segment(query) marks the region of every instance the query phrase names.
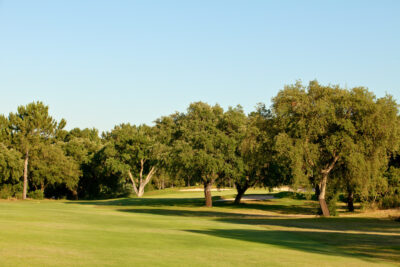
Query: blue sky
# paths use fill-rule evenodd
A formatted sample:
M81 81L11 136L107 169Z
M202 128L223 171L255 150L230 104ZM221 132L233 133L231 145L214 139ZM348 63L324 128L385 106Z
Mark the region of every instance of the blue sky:
M221 1L166 1L93 1L40 1L0 0L0 113L5 114L16 111L17 106L39 100L50 106L50 113L57 119L66 118L68 130L74 127L95 127L103 131L123 122L136 124L150 123L160 116L183 110L193 101L203 101L213 104L218 103L225 107L240 104L250 113L257 102L270 104L270 100L285 85L300 79L305 82L316 79L323 83L339 84L345 87L366 86L379 97L389 93L400 101L400 1Z

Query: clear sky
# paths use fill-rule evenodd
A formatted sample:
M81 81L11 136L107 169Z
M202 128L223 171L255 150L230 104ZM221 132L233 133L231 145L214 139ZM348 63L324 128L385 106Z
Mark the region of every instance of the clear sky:
M400 1L291 1L221 0L175 1L159 0L128 1L70 0L66 1L16 0L0 0L0 113L5 114L16 111L17 106L39 100L50 106L50 113L57 119L66 118L68 130L74 127L95 127L101 130L110 130L114 125L124 122L149 124L157 118L178 111L184 111L191 101L203 101L213 104L218 103L225 107L240 104L250 113L257 102L270 104L270 100L285 85L300 79L305 82L316 79L325 84L331 83L349 87L358 86L368 87L379 97L389 93L400 101Z

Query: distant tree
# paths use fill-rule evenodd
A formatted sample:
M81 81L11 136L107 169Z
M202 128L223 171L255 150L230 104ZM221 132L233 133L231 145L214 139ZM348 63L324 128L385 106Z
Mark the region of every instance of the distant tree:
M48 114L48 106L46 106L41 102L33 102L25 106L19 106L17 113L10 113L9 118L12 140L20 152L24 154L23 193L23 199L26 199L28 183L28 167L30 151L33 147L41 142L44 142L56 136L56 131L64 128L66 123L63 119L58 123Z
M241 107L231 108L224 114L224 130L231 141L230 146L234 153L226 153L229 173L229 175L233 178L237 192L234 203L238 204L249 187L260 186L270 187L282 184L287 183L288 174L284 172L288 169L280 163L282 159L280 159L275 151L275 144L274 139L277 133L273 116L271 112L263 104L259 104L256 110L246 117Z
M10 127L9 120L4 116L0 114L0 142L2 142L4 144L10 145L10 137L11 139L10 132Z
M224 178L233 180L237 191L237 195L235 199L235 203L240 203L240 200L247 189L248 188L256 183L255 177L248 177L246 162L243 156L242 146L248 132L249 121L241 106L233 107L229 107L227 111L223 114L220 125L221 129L226 136L227 144L227 148L222 155L225 161L226 166L220 174Z
M129 124L122 124L117 126L110 132L105 134L105 140L108 142L102 151L107 158L105 163L108 169L117 175L128 178L132 184L135 194L139 197L143 196L145 187L150 181L157 170L159 162L158 153L160 153L160 147L154 136L153 129L147 125L133 126Z
M23 162L21 159L21 154L16 150L12 148L8 148L7 146L0 142L0 192L4 186L8 187L7 197L15 197L15 194L19 192L20 179L22 175L22 170Z
M396 109L390 97L376 100L372 93L361 87L350 90L341 89L337 86L322 86L313 80L306 89L301 83L285 87L273 100L273 111L276 115L281 131L277 138L277 147L280 152L290 158L292 172L295 185L306 184L312 181L318 185L320 206L324 216L329 216L330 212L325 200L329 178L340 177L335 174L342 166L348 175L340 176L348 180L340 183L356 184L361 191L376 188L382 175L381 171L387 163L387 158L394 141L396 132L391 118ZM380 102L386 102L390 108L386 109L381 106Z
M43 143L38 143L31 151L30 165L29 172L32 186L37 190L41 190L43 194L48 186L63 185L75 195L76 195L77 186L81 172L79 168L79 164L71 157L66 156L62 148L62 144L58 143L49 144Z
M221 125L224 113L222 108L218 105L212 106L202 102L191 103L186 113L180 115L177 121L177 126L173 146L174 161L191 177L203 183L206 205L208 207L212 207L212 201L211 190L212 186L217 180L222 178L221 174L227 171L229 167L226 163L226 159L224 154L229 150L229 139L222 129Z
M75 128L70 131L65 133L63 139L63 148L67 156L71 157L80 165L81 175L78 183L77 192L73 192L72 197L88 198L99 197L99 187L103 180L99 171L101 163L96 161L95 158L96 153L103 147L102 139L100 137L97 129L83 129Z
M180 164L180 161L173 152L174 143L177 137L177 126L180 115L179 113L175 113L168 116L164 116L156 120L153 128L153 132L160 148L158 156L159 160L159 170L153 180L155 183L157 188L162 189L172 186L179 186L184 184L184 180L186 179L189 187L191 175L191 171L188 169L184 169L183 165Z

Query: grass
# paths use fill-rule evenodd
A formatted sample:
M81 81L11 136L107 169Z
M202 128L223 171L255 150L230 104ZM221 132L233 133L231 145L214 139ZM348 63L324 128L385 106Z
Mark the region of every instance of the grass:
M280 193L280 198L258 201L249 201L241 205L234 205L229 202L214 202L216 207L210 208L203 207L202 192L182 192L170 189L159 192L149 192L144 199L132 198L95 201L57 201L53 200L35 201L0 201L0 266L308 266L312 265L333 266L400 266L400 222L376 216L370 217L366 214L354 213L334 218L321 218L314 216L317 206L317 202L291 198L287 195ZM232 197L234 191L213 192L214 200ZM267 194L262 190L251 190L250 194Z

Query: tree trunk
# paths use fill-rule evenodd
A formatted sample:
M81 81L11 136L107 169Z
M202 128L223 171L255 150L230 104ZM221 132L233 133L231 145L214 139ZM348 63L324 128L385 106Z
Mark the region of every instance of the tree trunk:
M335 155L333 160L330 164L326 166L326 168L321 171L323 178L321 182L320 183L320 193L318 197L323 216L328 217L330 216L330 213L325 199L327 183L328 176L330 172L334 167L336 162L338 161L339 157L338 155Z
M348 211L353 212L354 210L354 194L352 190L350 188L348 191L348 196L347 201Z
M138 195L138 190L134 179L130 171L128 171L128 175L132 183L134 191L135 191L136 195Z
M330 216L329 210L325 200L326 191L326 187L327 183L328 173L324 173L323 176L323 178L320 184L320 191L319 198L318 196L319 201L323 216L328 217Z
M206 207L212 207L212 196L211 194L212 182L208 181L205 181L204 184L204 189L205 201Z
M248 188L248 185L247 184L243 186L243 187L238 184L236 184L237 194L234 201L234 204L240 204L241 199Z
M24 171L23 176L24 180L23 181L23 195L22 197L25 201L27 194L28 176L28 164L29 156L29 152L27 149L24 162Z
M75 190L72 190L72 196L73 200L78 200L78 194L77 190L73 189Z
M144 180L143 179L143 164L144 162L142 160L142 168L140 172L139 183L138 187L137 187L134 179L130 171L128 173L130 179L133 185L134 190L136 194L138 197L142 197L144 193L144 189L145 187L150 181L152 177L155 173L156 172L156 168L154 167L152 167Z
M142 197L144 193L144 186L140 186L138 192L137 196L140 197Z

